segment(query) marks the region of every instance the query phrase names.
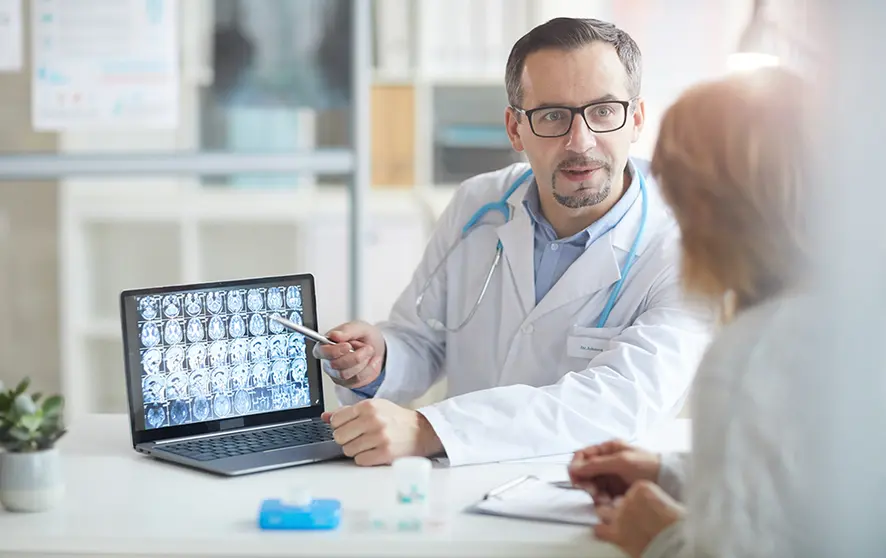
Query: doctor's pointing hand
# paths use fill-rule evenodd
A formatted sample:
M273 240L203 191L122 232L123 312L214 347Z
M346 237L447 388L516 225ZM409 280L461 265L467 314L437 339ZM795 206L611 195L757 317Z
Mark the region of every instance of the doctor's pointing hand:
M363 387L377 379L385 358L385 340L379 329L365 322L351 322L331 331L325 336L336 345L327 345L315 344L313 351L314 355L323 361L324 371L339 385L354 389Z
M333 427L335 441L341 445L346 456L354 458L356 464L367 466L388 464L398 457L414 455L429 456L442 451L442 446L433 429L426 419L416 411L403 408L389 401L370 399L326 413L321 417ZM315 345L314 354L321 359L324 371L339 385L357 390L378 381L385 358L385 341L380 329L364 322L351 322L329 332L327 336L335 345Z
M646 119L641 88L642 54L631 36L611 24L593 19L556 18L529 31L512 48L505 70L508 105L502 117L512 148L526 160L469 178L457 188L428 241L422 259L386 321L374 325L358 322L343 324L327 334L335 344L315 348L325 372L334 378L341 408L325 415L344 450L360 464L388 463L400 455L445 455L451 466L569 453L615 438L631 441L679 412L714 325L714 312L686 300L681 279L681 242L679 229L646 165L629 157L632 144L639 140ZM447 391L444 400L412 410L415 401L444 379Z

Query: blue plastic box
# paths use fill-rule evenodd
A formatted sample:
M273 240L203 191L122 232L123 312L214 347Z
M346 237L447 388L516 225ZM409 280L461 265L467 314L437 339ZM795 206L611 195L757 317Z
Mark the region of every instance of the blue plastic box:
M341 519L341 505L338 500L324 499L313 500L309 506L301 507L284 504L280 499L269 499L263 501L260 508L258 521L260 529L273 530L330 530L338 527Z

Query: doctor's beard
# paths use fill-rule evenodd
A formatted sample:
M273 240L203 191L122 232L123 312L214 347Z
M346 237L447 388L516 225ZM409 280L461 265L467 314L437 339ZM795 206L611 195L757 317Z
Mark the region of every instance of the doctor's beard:
M572 209L578 209L597 205L607 199L611 191L612 183L611 165L599 160L581 158L583 159L572 159L561 162L556 173L552 173L552 195L560 205ZM594 173L595 175L602 174L602 181L596 188L590 180L579 182L577 186L568 186L572 189L578 187L578 191L571 194L565 194L557 190L558 173L563 170L582 166L589 166L600 167ZM598 178L592 175L591 179Z

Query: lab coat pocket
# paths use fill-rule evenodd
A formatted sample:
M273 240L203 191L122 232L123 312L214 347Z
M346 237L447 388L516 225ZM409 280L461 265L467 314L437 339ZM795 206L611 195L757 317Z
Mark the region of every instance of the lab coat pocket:
M573 358L588 359L592 359L610 347L612 338L621 332L620 328L593 328L589 327L573 326L567 339L567 355Z

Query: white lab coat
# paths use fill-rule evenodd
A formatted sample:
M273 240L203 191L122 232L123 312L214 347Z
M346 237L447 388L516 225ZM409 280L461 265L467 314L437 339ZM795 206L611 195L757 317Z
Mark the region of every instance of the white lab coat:
M648 219L634 265L604 328L595 327L636 235L641 219L641 196L617 226L595 242L573 263L539 303L535 305L533 225L522 204L529 180L509 197L513 217L506 224L498 212L489 216L488 225L472 232L452 255L425 296L422 317L438 317L444 312L449 325L459 324L470 311L483 285L499 239L503 243L504 256L473 319L457 334L434 331L416 313L415 300L423 284L476 210L486 203L496 201L529 166L519 163L465 180L442 215L413 278L395 304L388 322L381 324L387 343L385 379L375 395L404 405L422 395L445 375L449 394L444 401L419 409L432 425L443 444L451 466L566 453L615 437L632 440L680 410L698 362L711 337L712 313L701 305L689 305L683 297L679 277L680 233L651 179L647 179ZM360 398L348 389L336 389L342 404L354 403Z

